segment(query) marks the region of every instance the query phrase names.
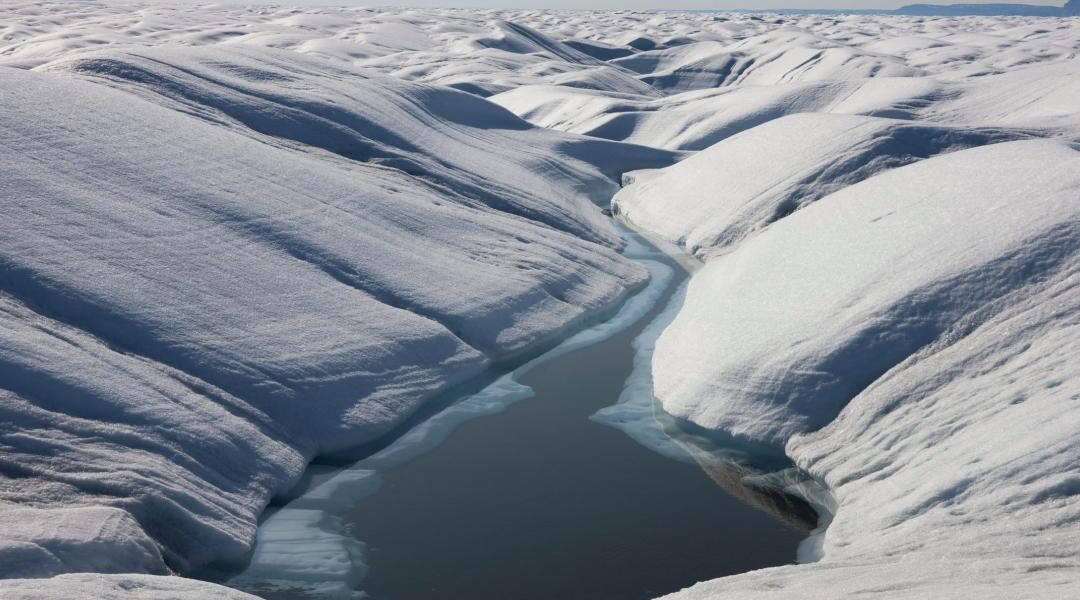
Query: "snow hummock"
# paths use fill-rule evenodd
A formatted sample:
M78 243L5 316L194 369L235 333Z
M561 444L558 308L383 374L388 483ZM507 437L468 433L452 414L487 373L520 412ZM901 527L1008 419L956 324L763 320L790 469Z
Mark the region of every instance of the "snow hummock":
M837 503L835 515L817 542L820 564L767 570L703 584L672 597L823 598L888 589L905 598L975 594L993 598L1054 597L1076 585L1075 524L1080 517L1074 464L1080 457L1074 438L1080 424L1076 384L1068 376L1080 366L1076 347L1080 235L1080 151L1052 141L1018 141L957 151L886 171L824 197L712 257L690 282L684 308L657 342L653 366L656 396L670 414L698 427L784 448L801 468L825 481ZM667 196L658 190L647 201L663 203Z
M960 339L975 326L1032 292L1031 286L1046 278L1068 276L1061 271L1080 246L1080 206L1075 195L1080 186L1080 152L1058 143L1038 141L999 144L952 153L895 169L841 190L780 221L731 252L713 259L692 278L684 309L657 343L654 391L669 412L705 427L782 445L793 433L824 427L854 395L920 349Z
M292 493L297 496L283 507L276 509L260 524L253 553L243 571L229 579L229 585L253 591L268 589L299 589L325 597L353 598L365 572L364 544L346 529L345 517L364 498L376 492L381 484L381 474L405 463L439 445L459 424L472 419L500 412L512 404L533 396L533 389L517 382L520 377L536 366L579 348L599 342L625 329L643 317L670 285L674 272L672 266L647 258L657 253L634 234L626 232L631 240L624 253L646 267L651 274L648 285L624 303L616 314L571 336L557 346L496 379L482 389L456 402L411 428L386 447L345 469L314 477Z
M258 516L273 496L284 497L316 455L372 441L400 426L443 391L548 348L665 275L655 264L638 263L600 207L627 182L614 204L631 222L705 259L670 327L639 339L639 367L620 404L596 417L621 424L645 443L655 442L658 425L773 446L814 479L775 477L835 513L802 554L820 560L701 584L676 598L980 597L1051 598L1078 596L1077 372L1077 262L1080 20L1066 18L408 9L16 1L0 13L0 340L0 595L6 597L246 597L237 591L165 574L250 555ZM361 547L341 536L328 508L335 490L367 490L378 478L362 468L304 478L301 497L266 517L252 569L324 577L331 589L357 576ZM477 399L476 415L528 392L506 378ZM447 416L410 431L433 444ZM648 287L626 307L648 301Z
M613 209L627 220L679 244L695 255L719 252L826 195L880 172L945 152L1012 139L1019 135L1000 130L971 130L871 117L806 113L779 118L725 140L620 192L612 201Z
M109 570L158 573L244 556L250 549L258 514L272 496L290 488L312 456L364 443L384 434L444 389L558 340L644 285L649 272L618 254L620 236L587 195L617 190L614 161L652 168L672 161L670 153L536 129L494 105L454 90L370 77L341 81L341 70L309 58L283 68L280 52L252 49L237 55L183 48L142 54L95 50L84 58L31 71L0 66L5 217L18 228L0 238L2 349L0 355L3 454L0 499L47 509L97 505L126 511L145 533L115 530L116 510L85 511L85 542L108 550ZM2 552L37 552L60 538L45 509L18 536L0 538ZM358 155L347 156L305 143L288 124L335 130ZM6 562L4 575L51 575L90 564L60 558L46 563ZM458 118L439 111L467 108ZM415 132L411 139L399 138L396 129Z

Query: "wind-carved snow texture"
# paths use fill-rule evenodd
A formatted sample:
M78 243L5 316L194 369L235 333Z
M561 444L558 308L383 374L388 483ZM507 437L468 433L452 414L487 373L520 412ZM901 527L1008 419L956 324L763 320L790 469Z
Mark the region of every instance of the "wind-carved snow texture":
M236 591L163 575L250 553L257 519L271 497L286 493L315 455L368 442L395 427L440 392L499 363L516 364L580 328L645 285L646 269L618 254L622 238L598 208L627 183L612 205L622 216L704 259L671 326L656 338L651 378L658 400L675 420L779 448L832 489L837 513L816 546L817 563L771 569L698 585L676 598L833 598L849 596L1050 598L1080 596L1080 487L1077 258L1080 191L1080 20L1064 18L931 18L902 16L173 6L97 3L8 3L0 19L0 413L0 587L3 597L244 597ZM601 414L650 442L642 396Z
M555 347L496 379L479 391L441 410L392 441L388 446L344 469L322 474L298 485L292 493L297 496L260 523L253 553L243 571L231 577L228 584L242 589L259 590L289 589L332 598L353 598L366 570L365 545L346 530L346 516L364 498L376 492L381 484L381 474L407 462L437 446L462 422L502 411L512 404L533 396L533 389L516 381L529 370L558 356L609 337L640 320L664 293L674 274L670 266L649 258L653 255L630 234L624 255L636 260L651 272L648 285L625 302L616 314L571 336Z
M1076 435L1080 428L1077 381L1080 255L1080 152L1056 141L1018 141L962 150L883 172L835 192L762 228L737 186L728 198L717 163L690 163L709 155L731 157L720 148L756 136L756 128L631 186L615 199L618 208L626 196L631 207L670 202L662 180L680 172L715 193L697 200L717 206L705 224L687 223L678 211L643 211L642 222L659 232L705 231L706 245L673 236L711 257L691 281L684 308L657 342L653 365L655 394L669 413L696 425L749 440L783 446L802 468L824 480L835 495L837 511L819 545L820 564L763 571L700 585L674 598L836 597L877 591L893 597L967 596L1012 598L1070 597L1078 591L1076 543L1080 518ZM753 202L775 202L778 178L767 167L742 171L769 192ZM718 234L734 228L748 236L740 242ZM796 130L810 116L778 120Z
M34 521L3 537L4 574L41 576L70 571L185 572L213 560L242 557L250 548L257 516L270 497L289 488L312 456L369 441L393 427L434 394L490 366L552 342L645 283L646 270L618 255L619 236L586 194L610 195L618 184L603 162L658 166L672 162L671 153L536 129L498 107L454 89L354 75L300 56L291 70L279 66L280 54L252 48L241 54L181 48L143 55L98 51L69 62L43 64L40 72L0 67L4 111L0 118L7 232L0 240L3 335L3 499L39 509L19 513ZM366 154L339 158L289 134L315 128L340 135L341 147ZM112 506L69 517L68 506Z
M877 173L946 152L1013 139L1022 135L1005 130L956 128L872 117L803 113L771 121L715 145L621 192L613 201L622 217L681 245L696 255L722 252L748 236L838 190L868 178Z

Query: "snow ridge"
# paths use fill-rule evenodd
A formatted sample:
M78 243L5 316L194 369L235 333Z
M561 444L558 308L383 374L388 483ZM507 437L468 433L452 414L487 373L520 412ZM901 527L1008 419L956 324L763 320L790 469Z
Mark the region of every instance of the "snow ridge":
M780 448L833 493L837 513L813 549L820 560L703 583L673 598L1079 597L1079 362L1080 19L779 14L252 7L18 1L0 17L0 398L0 595L6 597L246 597L232 590L167 575L250 555L259 513L295 484L312 457L367 442L389 431L440 392L499 364L517 364L606 312L647 282L648 272L619 254L623 239L598 206L608 202L624 218L702 258L680 311L654 344L652 389L671 423ZM324 531L305 514L286 531ZM356 565L331 564L346 580Z
M412 160L433 162L423 174L372 162L326 158L277 135L221 126L214 102L181 110L159 90L167 87L179 98L209 98L206 88L166 77L192 55L217 64L217 77L243 66L246 78L275 74L270 57L255 75L257 60L224 62L222 54L177 50L145 71L138 95L71 77L105 63L115 80L131 72L96 54L74 69L48 68L44 73L0 67L5 111L0 121L5 179L5 215L18 228L0 242L4 450L0 498L40 508L38 534L4 538L4 552L49 551L56 559L25 572L39 576L87 567L50 551L57 535L114 550L109 571L142 572L189 571L210 561L243 556L250 548L256 517L270 497L287 489L314 455L364 443L387 431L440 390L557 339L645 282L646 273L612 249L620 239L583 192L616 188L600 167L571 156L587 154L573 135L542 132L489 104L493 119L480 124L434 118L441 99L483 102L460 93L407 83L360 86L351 92L383 106L384 130L427 127L426 147L460 157L445 167L413 150ZM104 525L60 534L44 525L69 506L113 506L131 515L146 534ZM608 159L658 166L672 159L666 152L584 140L581 145L609 149ZM451 178L462 172L486 180L489 196L520 204L492 203ZM247 100L232 116L289 108ZM8 577L30 568L22 559L4 564ZM115 521L115 511L82 512L84 518ZM303 87L317 91L322 76L311 76ZM530 194L515 189L542 180Z

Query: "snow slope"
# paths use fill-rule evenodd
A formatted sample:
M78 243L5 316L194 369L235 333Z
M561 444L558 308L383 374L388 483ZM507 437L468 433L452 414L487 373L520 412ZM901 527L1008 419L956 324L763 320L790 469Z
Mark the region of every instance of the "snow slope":
M1080 206L1075 195L1080 188L1080 153L1056 142L1011 142L962 151L891 170L837 192L781 220L727 254L715 258L695 275L679 317L658 341L655 363L655 392L668 411L703 426L758 440L783 444L793 433L827 425L851 397L916 351L934 343L953 342L980 321L1022 299L1042 278L1070 276L1058 270L1080 249Z
M655 393L667 411L694 424L754 441L782 445L799 466L826 482L839 507L819 545L820 563L762 571L702 584L672 598L828 598L886 592L890 598L954 597L1011 598L1070 597L1080 591L1076 547L1080 509L1075 436L1080 429L1077 336L1080 319L1080 152L1060 143L1028 140L958 151L884 172L824 197L715 256L692 279L684 309L657 342L654 364ZM661 204L668 196L663 172L625 191L659 185L646 199ZM698 186L723 198L704 170L696 170ZM768 168L742 174L768 184ZM646 213L661 229L674 220ZM666 170L675 173L691 161Z
M1072 598L1079 592L1076 547L1079 511L1076 433L1080 428L1075 375L1078 368L1078 263L1074 254L1055 275L1029 285L1028 292L973 328L956 343L919 351L852 399L837 419L816 433L794 436L787 450L805 468L822 475L841 505L825 536L822 562L760 571L696 586L670 598L826 598L883 595L890 598Z
M600 211L631 170L613 205L632 222L696 253L707 263L690 282L685 307L656 342L652 378L658 398L673 417L717 433L775 445L830 488L838 508L827 529L806 548L821 560L704 583L676 598L1080 597L1077 363L1080 19L303 7L15 2L0 11L0 448L0 597L244 597L227 589L165 575L248 554L262 508L290 488L313 456L366 442L387 431L439 392L498 363L516 363L580 327L644 284L646 272L618 254L622 239Z
M4 552L57 555L51 566L5 560L5 575L48 574L85 568L51 551L53 509L101 505L124 509L143 530L111 511L90 512L71 543L112 548L109 570L148 572L190 569L216 558L240 556L249 549L257 515L270 496L289 487L313 455L365 442L392 427L435 393L489 366L555 339L643 283L646 273L614 252L617 236L581 191L614 184L596 167L571 157L599 143L538 131L490 104L466 114L478 123L445 121L448 133L429 126L428 147L458 153L460 162L486 163L487 187L518 203L492 206L447 175L468 170L450 165L414 175L377 161L349 161L264 142L209 122L218 116L178 110L66 75L1 68L4 212L8 233L0 238L3 291L3 470L0 498L43 509L18 537L4 536ZM407 84L383 84L378 95L364 84L352 92L398 109L378 117L385 128L412 126L402 111L411 106L414 120L432 114L424 100L480 102L457 92ZM225 93L220 101L198 86L144 77L212 107L225 104L240 121L269 107ZM528 195L513 190L550 164L551 182ZM630 148L648 164L667 155ZM351 123L357 136L378 129ZM147 551L147 534L161 547Z
M695 255L716 253L838 189L854 184L879 172L945 152L1007 140L1018 135L1002 130L971 130L872 117L803 113L773 120L714 145L636 185L624 189L612 199L612 208L627 220L679 244Z
M876 78L805 83L786 83L766 86L750 85L701 90L674 95L658 100L643 100L602 94L585 90L550 90L543 87L524 87L493 97L494 101L537 125L604 138L679 150L702 150L726 138L774 119L792 114L818 112L911 118L914 114L913 107L921 107L927 99L941 93L934 82L918 78Z

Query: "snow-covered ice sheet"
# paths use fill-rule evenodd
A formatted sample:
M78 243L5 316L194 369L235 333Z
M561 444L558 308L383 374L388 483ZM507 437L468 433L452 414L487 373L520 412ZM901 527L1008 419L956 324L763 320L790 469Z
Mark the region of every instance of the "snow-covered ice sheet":
M646 269L618 254L621 238L600 210L630 170L615 206L637 225L706 259L671 327L658 336L652 376L662 405L685 424L775 445L831 488L836 516L817 544L820 561L701 584L681 597L837 598L846 596L1050 598L1080 596L1077 373L1077 263L1080 19L423 9L8 2L0 13L0 521L0 575L51 579L0 579L3 597L243 595L164 574L247 554L266 501L290 488L313 455L366 442L390 430L450 385L554 343L645 285ZM315 514L280 512L299 531L327 530ZM619 420L647 415L640 393Z
M819 541L818 564L767 570L703 584L672 597L831 598L878 592L894 597L1049 598L1078 594L1080 498L1076 469L1080 428L1077 282L1080 271L1080 152L1061 142L1019 141L957 151L889 170L828 195L711 256L691 282L684 308L658 341L654 361L655 394L673 416L718 432L782 446L801 468L826 482L836 501L836 514ZM664 203L668 186L634 201ZM638 185L646 186L685 165L678 165ZM665 218L643 221L663 232ZM717 185L711 201L725 200ZM698 171L709 190L708 171Z
M555 347L496 379L479 391L455 402L411 428L378 452L340 471L315 478L301 489L293 491L297 496L283 507L276 509L260 524L253 553L243 571L227 580L230 585L253 591L272 589L299 589L328 598L353 598L365 572L364 544L345 528L345 517L363 498L376 492L381 484L381 474L435 448L462 422L498 412L533 395L533 389L518 382L520 377L536 366L568 352L600 341L618 333L641 319L670 285L674 272L669 265L647 258L653 253L629 231L630 242L625 253L650 270L649 284L625 302L614 315L571 336Z
M0 67L0 135L5 234L0 236L3 436L1 499L44 509L101 505L125 510L146 535L104 526L117 520L113 511L86 511L85 545L99 544L111 570L144 572L187 571L213 560L240 557L249 550L257 516L271 496L288 488L314 455L367 442L391 429L438 392L487 368L552 342L644 285L648 271L616 253L620 238L587 195L615 191L618 172L604 173L629 152L641 168L671 162L671 153L538 130L494 105L455 90L361 76L348 83L334 68L318 71L318 59L304 59L287 72L274 52L253 49L240 56L181 48L143 55L97 52L80 62L48 65L37 71ZM289 136L288 122L338 131L351 149L388 157L342 156ZM36 538L30 523L0 544L21 556L48 553L56 536L43 509ZM45 562L7 561L4 575L45 575L88 567L62 556ZM265 88L266 80L279 81L277 97ZM145 535L160 547L148 554ZM399 139L395 127L415 134Z
M96 600L204 600L211 598L218 600L259 600L256 596L218 585L176 576L158 576L134 574L119 574L109 575L94 573L72 573L45 579L5 579L0 586L6 600L39 600L43 598L92 598Z
M1024 134L1005 130L954 128L883 118L813 113L801 113L771 121L716 144L670 168L653 172L654 177L623 189L612 201L613 210L629 221L677 243L698 257L723 251L735 243L827 195L877 173L946 152L1015 139Z
M728 253L714 258L693 277L684 309L657 343L655 392L669 412L703 426L782 445L794 432L816 429L830 422L851 397L918 350L935 344L954 343L981 322L1031 293L1032 286L1047 278L1067 278L1074 274L1064 267L1080 248L1080 152L1056 142L1032 141L1005 143L955 152L891 170L841 190L781 220Z

